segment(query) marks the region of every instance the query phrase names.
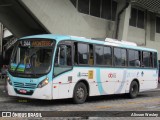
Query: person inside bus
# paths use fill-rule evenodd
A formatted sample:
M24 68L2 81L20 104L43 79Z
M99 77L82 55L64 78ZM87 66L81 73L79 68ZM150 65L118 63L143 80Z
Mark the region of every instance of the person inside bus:
M40 50L38 49L34 50L36 51L32 51L32 53L30 57L31 61L31 65L35 67L39 67L41 65L40 58Z
M24 60L24 64L30 64L30 63L29 50L28 52L28 49L25 53Z
M140 67L140 61L138 60L135 61L135 66L138 67Z

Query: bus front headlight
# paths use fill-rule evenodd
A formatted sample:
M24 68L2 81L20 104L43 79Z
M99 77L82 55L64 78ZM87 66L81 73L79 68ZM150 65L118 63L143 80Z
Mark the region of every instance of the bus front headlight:
M47 78L46 78L40 82L38 86L38 88L42 88L43 87L49 83L49 79Z
M8 77L6 79L11 86L12 84L11 79Z

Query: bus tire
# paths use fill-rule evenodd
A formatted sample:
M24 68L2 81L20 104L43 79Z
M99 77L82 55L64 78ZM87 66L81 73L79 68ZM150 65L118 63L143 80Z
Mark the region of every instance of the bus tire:
M136 98L138 94L139 90L139 87L137 82L136 81L132 81L131 85L130 86L129 94L128 94L130 98Z
M81 82L77 84L74 90L74 92L73 99L74 103L79 104L81 104L85 102L87 97L87 89L85 84Z

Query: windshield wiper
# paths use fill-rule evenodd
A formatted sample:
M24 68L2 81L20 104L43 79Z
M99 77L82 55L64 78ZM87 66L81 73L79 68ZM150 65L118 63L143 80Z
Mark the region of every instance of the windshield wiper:
M14 71L15 72L16 72L18 68L21 63L21 60L16 67Z

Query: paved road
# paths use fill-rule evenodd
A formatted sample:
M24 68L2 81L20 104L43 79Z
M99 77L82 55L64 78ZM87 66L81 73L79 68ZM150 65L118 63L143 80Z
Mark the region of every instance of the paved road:
M11 97L6 94L6 92L4 92L4 87L2 86L0 86L0 110L3 111L160 111L160 89L155 90L153 91L149 91L141 93L139 93L138 97L135 99L130 99L128 98L124 95L112 95L108 96L92 97L89 98L86 103L78 105L77 104L73 104L71 99L63 100L54 100L50 101L44 100L37 100L14 97ZM96 115L97 117L99 116L97 115Z

